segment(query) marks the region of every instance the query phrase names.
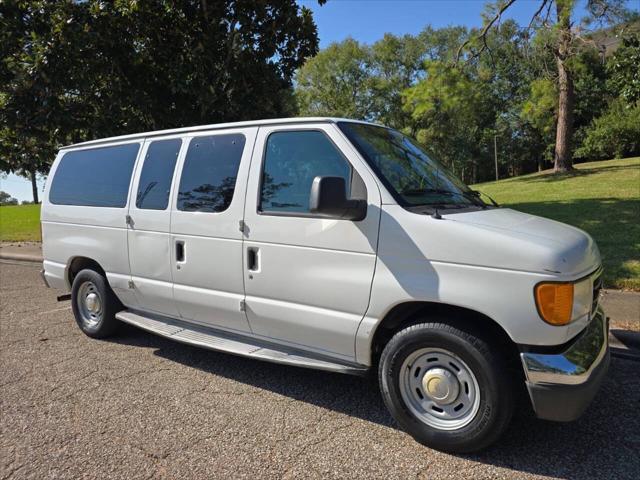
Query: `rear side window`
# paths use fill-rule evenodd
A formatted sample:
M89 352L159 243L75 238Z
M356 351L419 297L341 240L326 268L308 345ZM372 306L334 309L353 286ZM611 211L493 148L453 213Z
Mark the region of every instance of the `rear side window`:
M180 149L182 141L178 139L163 140L155 141L150 144L145 155L144 163L138 184L138 189L136 197L136 208L143 209L163 210L167 208L170 194L170 190L176 162Z
M261 188L261 212L272 212L309 213L309 200L312 183L316 176L334 176L343 177L348 188L350 184L351 172L351 166L338 149L322 131L287 131L272 133L267 140Z
M233 197L238 170L245 143L245 137L241 134L229 134L193 138L189 145L181 175L177 206L178 210L204 212L220 212L226 210L230 204Z
M133 168L139 149L139 143L129 144L67 152L63 156L56 170L51 186L49 200L52 204L122 208L126 206L130 181Z

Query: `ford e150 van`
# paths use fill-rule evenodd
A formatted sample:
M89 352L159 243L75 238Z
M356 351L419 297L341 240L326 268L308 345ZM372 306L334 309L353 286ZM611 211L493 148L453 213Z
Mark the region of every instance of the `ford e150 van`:
M327 118L301 118L222 124L146 133L86 142L60 149L47 181L41 215L44 259L43 279L50 287L70 291L74 317L84 333L93 338L108 337L122 321L180 342L267 361L352 374L377 372L382 398L399 425L421 443L444 451L465 452L481 449L496 440L510 422L518 389L526 389L536 415L546 420L567 421L578 418L593 398L608 368L607 320L598 304L602 265L596 244L586 233L569 226L487 203L405 135L385 127L364 122Z

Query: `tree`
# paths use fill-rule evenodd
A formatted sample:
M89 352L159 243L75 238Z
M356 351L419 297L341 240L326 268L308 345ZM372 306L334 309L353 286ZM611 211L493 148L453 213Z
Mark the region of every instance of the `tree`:
M465 180L473 184L477 180L478 160L482 155L481 151L483 127L488 122L483 116L492 114L487 101L485 84L478 82L468 73L446 62L431 61L427 63L425 79L405 91L403 95L405 110L409 111L417 129L417 138L442 161Z
M548 46L554 57L556 72L553 78L558 94L554 156L554 169L557 173L572 170L572 142L575 99L574 74L572 62L580 47L591 41L585 36L585 28L592 23L610 23L625 17L626 11L623 0L588 0L587 5L589 16L577 27L571 19L576 0L538 0L539 6L532 18L529 27L543 32L542 37L548 40ZM488 5L490 13L485 16L485 26L476 36L462 44L458 52L459 59L466 46L471 49L469 56L473 58L486 52L491 56L491 51L487 43L487 33L499 21L506 10L513 4L516 0L499 0L495 3Z
M598 159L620 158L640 155L640 104L629 107L621 98L616 98L609 106L602 116L596 118L586 130L582 146L578 149L577 154L583 157Z
M370 85L371 73L369 69L370 59L370 51L368 47L364 47L355 40L349 38L339 43L333 43L313 58L307 61L299 70L296 77L296 96L301 114L312 116L335 116L359 119L371 119L370 109L371 97L369 89Z
M553 144L554 132L556 125L555 113L557 110L557 101L558 97L554 83L549 78L539 78L532 81L530 85L530 95L523 104L521 114L522 118L530 123L542 137L543 141L546 145L544 156L553 162Z
M517 175L541 167L542 158L538 153L545 148L545 137L538 128L522 115L523 106L530 98L532 82L537 81L539 57L537 50L532 49L531 40L527 34L514 20L507 20L489 32L487 38L492 54L479 57L473 62L466 64L464 68L476 70L475 77L486 85L486 94L490 99L485 106L492 114L481 117L486 122L481 140L483 145L491 144L491 151L483 150L486 156L480 157L479 180L494 178L494 154L493 150L494 136L498 152L498 170L501 175Z
M401 130L410 127L410 116L402 109L402 92L413 85L423 74L423 64L425 57L425 43L418 37L407 35L400 37L387 33L383 38L372 45L370 52L370 63L371 77L370 81L371 113L376 121Z
M290 115L294 111L292 81L295 70L317 51L317 32L309 9L298 6L294 0L248 1L159 0L106 2L98 0L76 1L10 0L0 4L0 154L2 170L30 176L34 185L37 172L46 172L60 144L120 134L190 125Z
M450 27L436 30L427 26L418 36L409 35L399 36L388 34L370 46L361 44L352 39L333 44L306 62L298 72L296 79L296 95L301 115L327 115L365 119L386 124L398 129L412 131L411 117L402 107L402 92L424 77L424 60L439 60L446 56L452 59L456 48L466 31L465 27Z
M607 64L606 69L609 77L608 84L610 90L624 100L627 105L631 106L640 104L640 34L635 33L625 36L622 40L622 45L616 50Z
M18 204L18 200L12 197L7 192L1 191L0 192L0 205L16 205Z

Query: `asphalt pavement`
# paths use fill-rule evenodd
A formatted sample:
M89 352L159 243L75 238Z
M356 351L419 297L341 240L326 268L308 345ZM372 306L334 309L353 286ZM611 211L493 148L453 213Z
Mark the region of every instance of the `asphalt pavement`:
M397 428L385 408L373 380L271 364L186 346L125 326L119 336L103 342L84 336L76 326L68 302L57 303L54 291L43 287L36 264L0 262L0 478L124 478L197 478L536 478L540 477L640 479L640 362L613 357L608 380L585 415L577 423L559 424L537 420L523 403L506 435L491 449L475 455L449 455L426 448Z

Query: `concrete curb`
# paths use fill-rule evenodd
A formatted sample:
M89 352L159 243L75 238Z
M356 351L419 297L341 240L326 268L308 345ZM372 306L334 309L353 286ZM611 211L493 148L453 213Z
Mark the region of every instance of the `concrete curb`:
M4 253L0 253L0 259L5 260L13 260L29 262L40 263L44 262L42 256L24 254Z

